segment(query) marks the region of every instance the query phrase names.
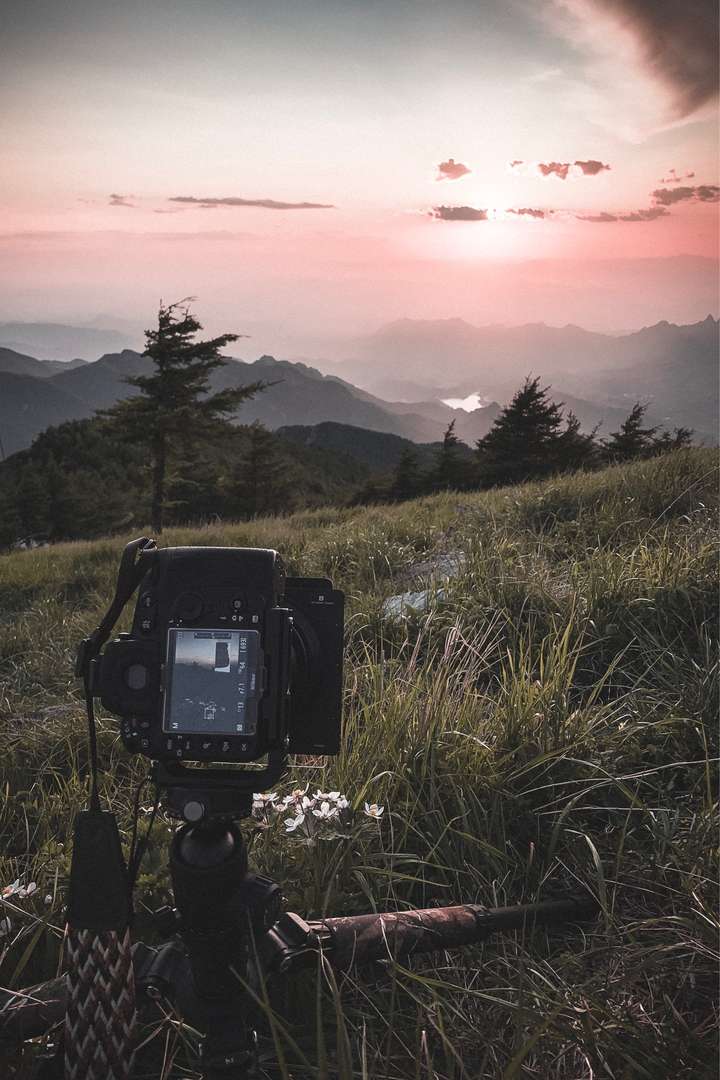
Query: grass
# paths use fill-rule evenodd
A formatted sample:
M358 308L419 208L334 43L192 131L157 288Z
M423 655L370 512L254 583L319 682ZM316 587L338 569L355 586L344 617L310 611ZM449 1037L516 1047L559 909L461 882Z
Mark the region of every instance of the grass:
M270 546L281 550L292 573L327 574L348 594L345 733L343 754L315 769L297 764L282 791L306 783L346 793L357 813L345 834L306 845L277 824L251 833L253 864L282 883L289 908L313 916L467 901L492 906L592 892L603 908L596 925L498 937L483 946L359 973L336 982L328 974L305 973L273 992L261 1011L274 1010L261 1042L264 1076L396 1080L697 1078L715 1076L717 937L717 454L693 449L646 462L488 493L438 495L397 506L304 512L290 517L167 531L162 543ZM38 881L36 895L4 904L13 932L0 943L0 985L23 986L53 975L61 958L63 896L72 819L86 797L83 708L71 671L75 643L95 625L110 597L123 537L16 553L0 560L0 785L0 883ZM145 769L122 751L112 719L101 720L102 786L128 837L132 788ZM171 1020L149 1032L148 1062L138 1075L197 1076L194 1034ZM381 613L384 599L413 587L418 564L433 589L432 558L448 554L465 556L461 569L425 612L390 621ZM165 869L169 822L156 829L139 879L137 936L149 936L143 912L168 899ZM380 824L362 815L365 800L386 806Z

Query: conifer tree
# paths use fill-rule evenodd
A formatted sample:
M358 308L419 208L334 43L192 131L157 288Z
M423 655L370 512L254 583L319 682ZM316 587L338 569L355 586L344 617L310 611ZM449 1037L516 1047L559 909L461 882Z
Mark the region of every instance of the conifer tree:
M488 434L476 442L483 486L519 483L526 480L547 475L557 470L562 421L561 407L548 399L549 387L541 388L539 379L527 377L523 386L498 416Z
M157 329L146 331L146 354L155 367L151 374L129 377L124 381L140 390L139 395L121 401L103 413L126 437L146 447L149 451L151 471L151 525L156 534L162 532L166 505L166 481L170 462L177 459L178 449L193 441L211 440L221 434L226 422L240 404L265 387L259 382L210 394L209 381L211 374L227 362L220 354L220 349L239 338L237 334L226 334L204 341L194 340L196 333L203 328L187 307L192 298L159 308Z
M643 420L648 406L637 401L618 431L610 433L610 438L603 443L604 455L610 462L623 462L647 456L652 453L657 427L643 427Z
M291 509L294 502L293 493L296 476L292 463L281 453L278 445L279 439L257 421L248 428L248 445L235 472L233 491L240 512L245 516L253 517L263 514L276 513Z
M681 449L686 449L692 446L693 430L685 427L674 427L673 432L663 431L656 437L653 440L652 450L654 454L660 454Z
M400 501L410 499L417 495L420 491L421 483L417 454L411 447L405 447L401 454L394 471L391 489L391 493L394 498Z
M462 442L455 433L455 422L454 418L445 431L442 443L437 453L434 477L434 486L441 490L462 488L466 486L466 467L461 455Z
M565 430L560 433L555 444L554 454L557 470L562 471L590 466L597 460L598 452L598 446L596 441L597 427L587 434L580 431L580 422L574 413L570 410L565 419Z

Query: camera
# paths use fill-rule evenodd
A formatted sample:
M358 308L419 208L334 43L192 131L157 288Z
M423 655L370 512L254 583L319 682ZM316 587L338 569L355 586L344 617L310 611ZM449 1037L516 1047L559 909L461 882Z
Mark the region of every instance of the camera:
M326 578L287 577L279 553L269 549L204 547L157 548L146 540L132 571L138 592L131 630L93 652L89 690L109 711L119 716L121 737L127 749L161 763L247 763L268 755L278 761L288 754L335 755L340 747L344 597ZM121 564L115 607L122 592L121 576L130 577ZM192 769L199 780L205 773Z

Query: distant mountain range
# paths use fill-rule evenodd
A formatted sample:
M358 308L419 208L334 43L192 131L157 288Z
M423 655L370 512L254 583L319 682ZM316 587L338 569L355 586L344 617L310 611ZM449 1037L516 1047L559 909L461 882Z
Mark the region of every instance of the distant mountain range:
M633 333L611 336L569 325L558 329L537 323L516 327L492 326L477 327L461 319L433 320L400 320L355 343L356 358L339 365L336 371L374 394L412 400L420 397L463 398L473 393L505 402L527 374L541 375L579 416L585 407L576 401L625 410L637 399L649 401L653 422L691 425L706 439L717 439L718 407L718 320L710 316L698 323L681 327L664 321Z
M360 344L364 359L338 365L330 375L308 365L264 356L254 362L231 360L213 375L212 388L216 390L262 380L272 385L237 410L237 423L260 421L272 430L291 429L298 440L297 430L317 429L314 438L330 439L328 430L318 433L318 425L347 425L424 444L437 443L453 419L458 437L471 444L488 432L500 410L529 373L538 374L553 387L552 397L577 415L586 431L601 423L601 435L618 427L636 399L650 400L650 421L669 427L682 424L694 428L699 439L717 442L718 404L718 322L711 318L688 327L661 323L633 334L611 337L570 326L476 327L457 319L427 322L406 320L389 325ZM86 418L134 392L124 379L150 369L150 359L131 349L109 352L91 364L79 359L63 364L5 347L0 349L0 438L6 455L28 447L38 433L65 420ZM449 408L440 398L463 398L476 391L491 403L472 412ZM353 372L361 387L336 374Z
M457 433L468 439L475 439L488 431L500 407L496 403L473 414L451 409L440 402L425 403L417 407L383 401L334 376L327 376L306 365L262 357L253 363L231 360L214 374L211 383L213 391L263 380L271 386L240 407L236 415L237 422L248 424L257 419L272 430L297 424L314 425L328 420L374 431L395 434L419 443L437 442L452 419L458 417ZM65 365L61 372L49 376L36 359L0 349L0 434L6 455L28 447L35 436L49 426L73 419L83 419L136 392L124 379L150 370L150 360L132 349L104 356L94 363L77 366Z
M92 361L102 354L123 349L135 345L143 336L125 333L116 329L93 326L77 326L55 323L27 322L0 322L0 346L24 353L41 360L70 361L80 359Z

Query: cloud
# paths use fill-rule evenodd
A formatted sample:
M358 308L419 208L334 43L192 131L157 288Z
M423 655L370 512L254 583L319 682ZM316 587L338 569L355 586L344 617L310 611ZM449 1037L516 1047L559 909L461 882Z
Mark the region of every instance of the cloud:
M563 180L567 178L570 167L570 163L551 162L549 163L537 163L537 170L545 177L554 175Z
M510 168L515 168L520 166L524 164L523 160L519 159L515 159L508 163Z
M454 158L450 158L446 161L442 162L437 166L438 170L438 174L436 178L438 181L447 179L452 180L458 179L465 175L469 174L471 171L467 166L459 162L455 162Z
M135 196L129 196L112 193L109 197L109 205L116 207L136 208L136 204L129 201L131 199Z
M430 216L442 221L488 221L488 211L485 209L478 209L467 206L435 206L431 211Z
M618 216L620 221L628 222L649 221L655 220L663 216L667 216L668 212L664 207L657 206L647 209L643 209Z
M663 207L656 207L623 213L614 213L603 211L597 214L591 215L575 215L578 220L593 223L602 223L625 222L633 223L638 222L649 222L668 215L668 211Z
M673 184L681 183L682 180L695 178L695 171L687 171L681 175L672 167L668 172L667 176L660 179L659 183L664 184L672 183Z
M603 171L610 170L610 165L601 162L593 159L582 161L577 159L573 164L580 169L585 176L593 176Z
M687 0L683 3L673 0L571 0L570 5L581 19L593 11L609 17L632 35L639 48L643 66L671 91L678 117L687 116L715 97L718 91L717 39L718 12L716 0Z
M571 172L575 174L579 173L585 176L594 176L603 171L610 170L610 165L594 159L578 160L572 163L564 162L537 163L537 170L545 177L553 175L565 181Z
M213 209L217 207L252 207L276 210L315 209L325 209L334 208L333 204L323 204L307 202L287 202L270 199L247 199L236 197L224 197L220 198L212 197L177 196L169 198L170 202L183 204L189 206L193 205L206 209Z
M720 200L720 185L682 186L671 189L665 188L657 189L651 193L655 203L661 206L669 206L682 201L716 202Z
M512 209L508 209L507 213L520 216L528 216L537 219L543 219L547 216L551 216L552 212L541 209L523 207L525 208Z

